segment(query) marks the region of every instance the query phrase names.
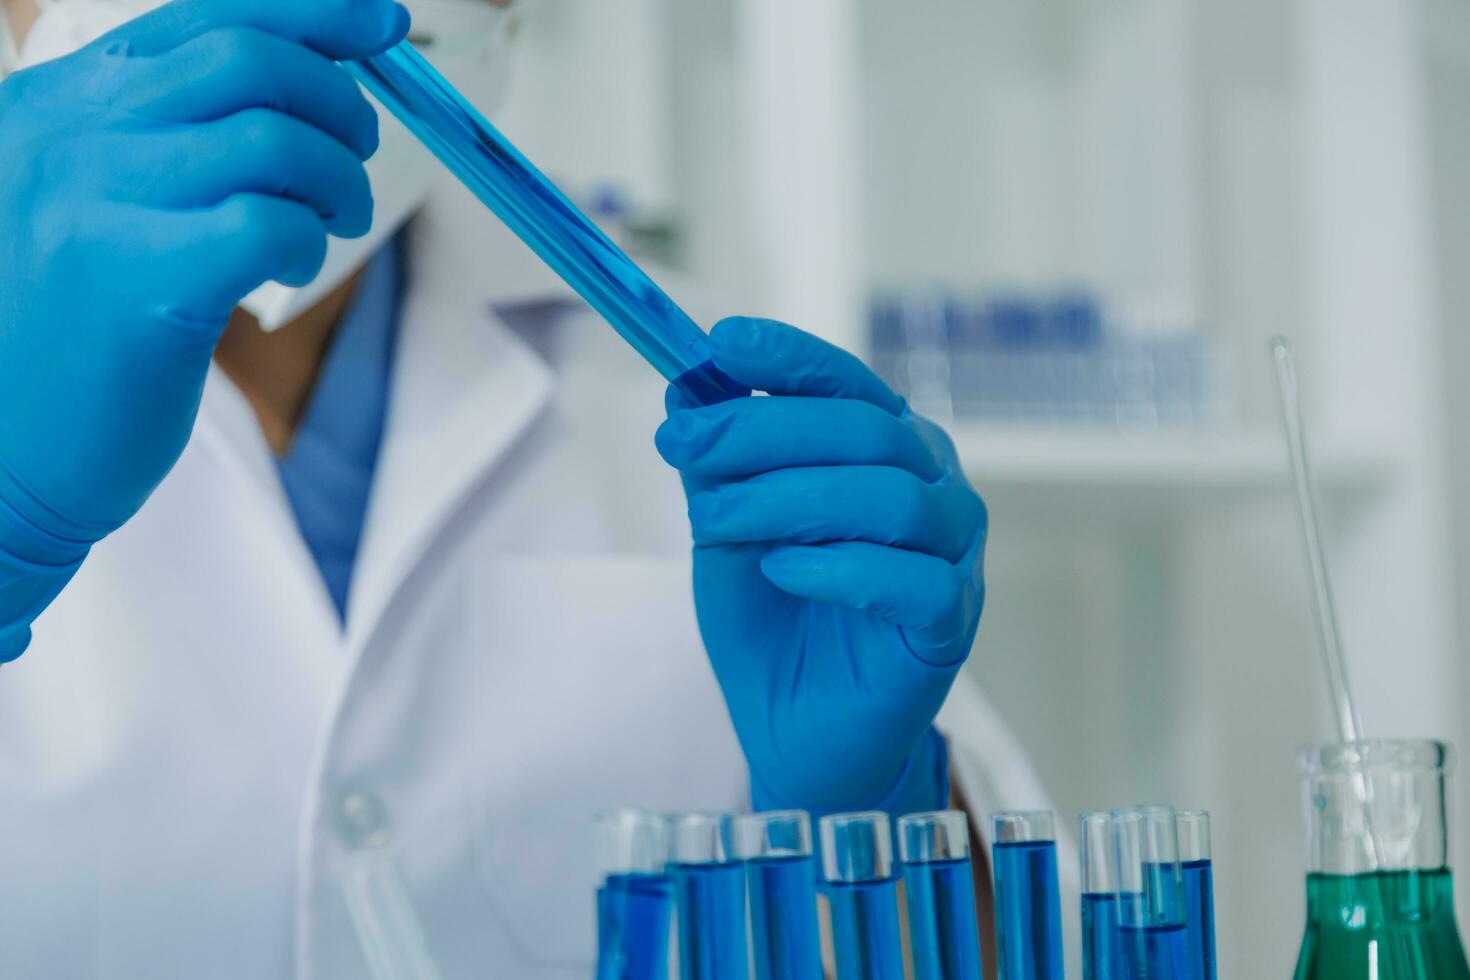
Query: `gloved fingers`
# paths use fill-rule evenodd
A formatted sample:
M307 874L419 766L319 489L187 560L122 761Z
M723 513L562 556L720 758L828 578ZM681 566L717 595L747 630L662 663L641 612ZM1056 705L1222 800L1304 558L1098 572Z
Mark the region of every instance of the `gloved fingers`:
M145 237L142 247L155 250L160 262L172 268L174 301L166 312L178 320L211 322L227 315L249 293L271 279L288 286L306 286L320 270L326 254L327 232L319 216L306 205L277 196L241 193L207 209L177 213L164 220L139 221ZM179 255L197 256L197 263L186 269L177 268Z
M854 465L894 467L911 473L927 483L941 479L945 471L915 425L868 403L844 399L772 397L738 399L702 408L674 411L656 432L655 443L664 460L687 476L703 480L731 480L785 468Z
M130 163L125 169L109 170L102 180L114 182L109 195L172 210L195 210L213 207L240 193L269 195L296 201L312 209L329 233L342 237L360 237L372 227L373 199L363 162L338 141L294 117L264 109L251 109L215 122L128 134L105 142L117 146L116 159Z
M790 546L773 549L762 559L762 574L780 589L800 597L866 611L901 629L914 655L932 666L950 667L962 662L968 652L968 640L982 595L973 594L967 573L940 558L864 542L838 542L815 546Z
M932 456L939 461L944 470L951 473L962 473L963 468L953 441L944 429L926 418L913 413L905 403L899 416L917 432L921 440L929 449ZM666 412L671 416L679 412L708 407L692 400L677 387L671 385L666 388L665 399ZM736 405L741 404L741 399L722 404ZM686 483L691 482L690 474L685 473Z
M697 408L701 406L677 387L671 384L665 390L665 407L669 415ZM691 496L715 486L721 481L705 479L688 472L680 472L681 480L687 496Z
M904 401L854 355L791 326L774 321L734 317L716 324L710 336L714 364L738 383L769 394L854 399L867 402L895 416L904 410Z
M372 156L378 145L378 116L355 82L339 65L313 51L253 27L228 27L205 33L153 59L147 59L109 99L114 106L159 121L186 123L215 121L252 108L268 109L291 115L338 140L362 160Z
M985 519L983 503L966 485L947 482L928 484L909 473L892 467L820 467L779 470L696 493L689 497L689 515L696 542L703 544L733 544L763 541L804 544L838 541L864 541L933 555L954 563L964 555Z
M133 55L154 56L216 29L226 27L253 27L304 45L333 60L356 60L376 54L401 41L407 34L410 19L406 8L390 0L197 0L175 0L107 34L97 42L103 50L125 50Z
M667 413L671 415L676 412L701 407L699 403L692 400L679 388L671 384L665 390L665 408Z
M946 473L963 474L964 467L952 438L945 429L928 419L906 409L902 417L906 423L910 425Z

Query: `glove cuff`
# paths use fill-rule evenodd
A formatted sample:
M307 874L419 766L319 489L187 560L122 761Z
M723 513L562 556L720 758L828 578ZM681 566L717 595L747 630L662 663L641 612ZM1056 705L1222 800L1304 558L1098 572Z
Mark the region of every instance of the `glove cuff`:
M931 725L925 735L907 761L893 787L880 803L870 808L888 813L894 818L907 814L948 809L951 793L948 748L945 738Z
M59 568L77 562L85 556L92 545L106 536L113 528L73 520L61 514L41 501L0 456L0 551L30 563Z
M24 519L0 497L0 663L7 663L19 657L30 644L30 625L55 599L76 573L88 553L89 546L55 537L43 531Z

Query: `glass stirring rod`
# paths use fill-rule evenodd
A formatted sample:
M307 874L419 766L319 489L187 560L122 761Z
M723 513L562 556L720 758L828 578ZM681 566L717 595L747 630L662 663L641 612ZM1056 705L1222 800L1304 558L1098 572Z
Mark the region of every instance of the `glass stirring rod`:
M406 41L378 56L342 65L460 179L487 207L667 379L698 403L709 404L749 394L712 365L707 335L655 283Z
M1317 631L1340 735L1344 743L1363 740L1363 726L1350 688L1333 592L1320 532L1315 484L1308 454L1294 352L1285 338L1277 336L1270 345L1275 365L1286 437L1292 466L1305 548L1313 583Z
M1278 335L1270 343L1275 366L1283 414L1283 421L1293 472L1304 544L1313 582L1317 631L1341 739L1349 744L1364 740L1364 729L1349 683L1337 612L1319 524L1315 481L1309 459L1294 351L1286 339ZM1355 782L1355 791L1362 808L1367 841L1378 868L1386 867L1386 856L1374 815L1375 793L1370 775L1365 771Z

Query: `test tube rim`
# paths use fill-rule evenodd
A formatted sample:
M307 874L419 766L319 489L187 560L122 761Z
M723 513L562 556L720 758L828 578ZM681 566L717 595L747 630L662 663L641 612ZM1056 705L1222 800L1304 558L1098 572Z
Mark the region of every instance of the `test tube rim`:
M1110 834L1112 841L1113 872L1120 900L1117 907L1119 924L1145 925L1155 921L1155 914L1179 914L1183 908L1183 874L1180 860L1176 809L1167 806L1146 805L1111 811L1109 815ZM1165 885L1165 880L1149 874L1146 869L1151 865L1172 865L1174 873L1167 878L1177 894L1171 899L1156 898L1155 886ZM1172 855L1152 853L1150 844L1168 844L1168 838L1148 833L1152 820L1166 820L1172 827ZM1128 829L1136 825L1137 829L1133 838L1127 837ZM1140 901L1124 901L1126 896L1136 896Z
M968 860L970 856L970 829L968 816L964 811L949 809L914 813L901 816L897 823L900 862L904 864L926 864L946 861ZM911 831L917 831L921 836L911 840Z
M800 859L812 857L814 853L810 814L802 810L781 810L739 815L735 818L734 847L734 858L745 861ZM770 847L766 845L767 838L765 830L779 821L794 821L800 843L794 848ZM760 841L758 845L753 839L758 835Z
M1209 811L1201 809L1179 810L1176 815L1180 863L1194 863L1212 860L1212 823ZM1199 829L1197 833L1186 834L1185 828L1186 824Z
M892 846L892 830L889 815L881 811L863 811L859 812L831 814L821 817L818 823L821 849L823 879L832 884L859 884L892 880L894 876ZM870 873L843 866L850 863L839 859L838 848L838 833L848 827L866 827L872 831L873 851Z
M1447 742L1431 739L1390 738L1318 744L1303 746L1298 753L1298 764L1303 775L1311 777L1339 774L1347 775L1389 767L1406 771L1451 772L1456 762L1454 750Z
M1118 887L1118 876L1114 861L1110 811L1084 811L1079 816L1079 861L1082 890L1083 894L1116 894ZM1088 887L1092 877L1089 873L1089 858L1090 850L1088 828L1089 820L1101 828L1102 842L1102 868L1107 881L1102 887Z
M671 827L666 814L629 807L619 807L596 812L593 816L594 842L599 872L604 875L627 874L661 874L664 869L671 840ZM607 842L602 833L615 827L635 826L653 834L653 838L641 846L629 844L627 860L619 860L612 854L620 849L620 843ZM647 855L643 860L635 859L634 850Z
M692 811L668 814L669 830L667 864L683 866L704 865L719 865L735 863L733 840L734 836L734 819L731 813ZM707 840L708 848L701 851L697 848L684 849L684 839L680 837L680 830L709 830L711 834Z
M1142 845L1140 851L1140 859L1152 863L1178 863L1180 850L1178 828L1178 812L1175 808L1165 805L1141 805L1110 812L1110 823L1115 819L1119 821L1134 819L1138 819L1146 830L1160 820L1172 823L1172 856L1156 857L1150 861L1146 858ZM1156 843L1159 839L1141 835L1141 842Z
M1053 810L1033 810L1031 811L1003 811L992 814L991 819L994 833L993 844L998 845L1036 843L1056 843L1056 816ZM1012 836L1010 831L1021 829L1025 836Z

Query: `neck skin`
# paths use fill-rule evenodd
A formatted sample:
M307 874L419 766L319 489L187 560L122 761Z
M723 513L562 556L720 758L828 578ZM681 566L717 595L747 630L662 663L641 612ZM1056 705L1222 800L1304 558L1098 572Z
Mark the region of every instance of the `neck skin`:
M239 308L235 311L215 351L214 362L238 388L252 408L268 444L278 457L286 452L299 425L336 330L354 296L361 274L354 276L299 317L272 334L261 331L254 316Z
M39 12L34 0L0 0L0 5L3 5L3 13L7 16L8 27L15 42L17 50L21 46L27 33L37 17Z

